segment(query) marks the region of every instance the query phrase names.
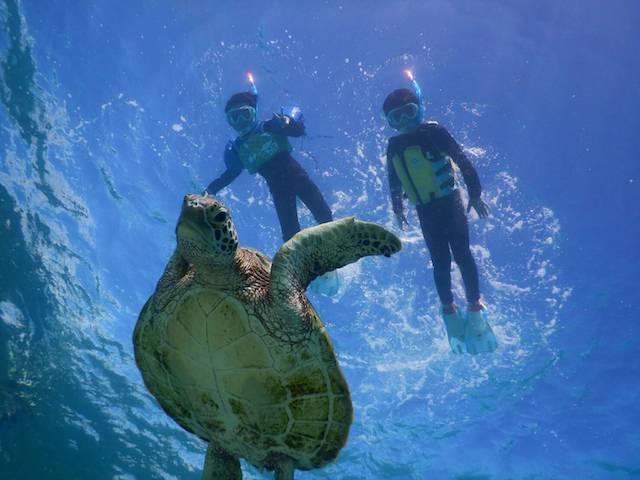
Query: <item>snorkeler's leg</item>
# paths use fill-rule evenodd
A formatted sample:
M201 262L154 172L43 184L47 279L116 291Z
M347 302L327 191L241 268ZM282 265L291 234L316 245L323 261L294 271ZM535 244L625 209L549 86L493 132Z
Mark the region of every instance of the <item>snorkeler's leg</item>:
M297 172L296 179L296 191L298 196L309 209L318 223L325 223L333 220L331 209L317 186L304 170L300 166L300 170Z
M453 294L451 288L451 256L446 232L439 223L437 212L428 211L426 207L418 206L416 209L420 223L424 239L430 253L434 271L434 278L439 298L443 305L449 305L453 303Z
M480 301L478 273L477 267L469 246L469 232L467 219L461 202L456 202L450 217L451 221L450 230L451 234L449 240L454 258L460 269L463 279L468 305L466 315L465 336L465 344L467 352L472 354L493 352L497 347L497 340L488 321L486 308Z
M441 311L445 325L450 347L453 353L466 353L466 348L464 340L465 328L464 320L454 303L451 288L451 256L446 231L439 218L438 211L428 211L426 207L418 206L417 211L424 238L430 253L433 265L436 287L442 306Z
M470 249L469 230L468 223L461 200L458 197L457 201L452 204L452 210L449 217L449 241L454 259L460 270L465 289L466 298L469 304L474 304L480 301L479 279L478 270L474 259Z
M282 180L277 182L268 182L268 183L281 227L283 242L285 242L295 235L300 229L296 205L296 196L295 191L288 186Z

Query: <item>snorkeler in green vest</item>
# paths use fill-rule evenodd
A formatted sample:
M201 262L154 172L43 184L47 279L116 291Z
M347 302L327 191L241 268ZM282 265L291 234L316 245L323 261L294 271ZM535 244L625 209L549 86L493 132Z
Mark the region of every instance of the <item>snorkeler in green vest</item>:
M260 174L267 182L281 227L284 243L300 230L297 206L298 198L307 206L318 223L325 223L333 220L331 210L317 186L304 169L291 155L292 147L287 137L299 137L305 134L304 120L299 107L284 109L267 121L259 121L257 117L257 106L258 94L252 75L248 74L251 90L232 95L226 103L225 112L228 123L239 135L227 144L224 154L225 171L207 186L206 192L213 195L233 182L245 169L251 174ZM333 271L321 276L311 284L311 290L330 296L338 292L339 282L337 272Z
M497 347L497 341L487 320L486 307L481 301L477 268L469 247L469 231L466 215L454 173L454 163L459 167L468 190L470 199L466 211L475 210L481 219L488 216L488 207L481 197L481 186L477 173L461 148L445 128L434 121L422 122L423 101L421 90L410 71L406 71L413 89L404 88L393 91L385 100L383 110L389 125L400 133L388 139L387 164L393 210L401 229L407 222L404 212L403 194L415 205L424 238L432 259L436 287L442 306L442 312L450 346L454 353L472 353L493 352ZM462 315L454 302L451 286L451 253L461 272L468 304L466 315Z

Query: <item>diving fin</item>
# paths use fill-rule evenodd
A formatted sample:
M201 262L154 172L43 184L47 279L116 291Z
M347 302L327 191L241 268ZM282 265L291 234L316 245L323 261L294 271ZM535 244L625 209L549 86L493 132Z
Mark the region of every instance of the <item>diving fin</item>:
M340 285L340 279L337 270L333 270L322 275L318 277L310 284L310 288L313 292L330 297L336 295L339 289Z
M454 311L451 313L446 313L442 309L442 314L444 321L450 347L454 354L460 354L467 353L467 350L465 342L465 320L461 315L457 307L454 307Z
M466 317L465 340L467 352L471 354L486 353L490 353L496 350L497 346L497 340L488 322L486 308L476 311L467 311Z

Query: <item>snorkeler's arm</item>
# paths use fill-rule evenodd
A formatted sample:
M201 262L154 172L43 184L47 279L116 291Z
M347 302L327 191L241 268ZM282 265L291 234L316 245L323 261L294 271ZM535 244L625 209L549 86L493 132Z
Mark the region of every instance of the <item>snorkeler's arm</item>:
M206 189L209 194L214 195L219 191L227 186L235 180L239 176L243 169L242 164L238 158L233 147L233 142L229 142L225 148L224 157L224 162L226 166L226 170L216 179L212 181Z
M478 174L470 161L460 146L447 130L443 127L439 127L439 133L445 145L446 150L460 169L464 179L465 184L469 193L469 197L472 199L480 198L482 190Z
M392 163L393 155L397 155L392 148L390 143L387 149L387 165L389 186L393 210L396 215L403 214L404 210L403 201L403 195L402 186L396 171Z
M265 132L281 135L292 137L299 137L305 135L305 126L303 121L297 121L288 115L278 114L274 114L273 118L263 123L263 128Z
M206 190L209 194L214 195L234 181L238 177L242 171L241 169L226 169L220 176L214 180L207 186Z
M445 128L439 127L446 149L455 163L459 166L469 193L469 201L467 207L467 214L473 208L480 218L486 218L489 214L489 210L488 206L481 197L482 190L478 174L468 158L458 143L453 138Z

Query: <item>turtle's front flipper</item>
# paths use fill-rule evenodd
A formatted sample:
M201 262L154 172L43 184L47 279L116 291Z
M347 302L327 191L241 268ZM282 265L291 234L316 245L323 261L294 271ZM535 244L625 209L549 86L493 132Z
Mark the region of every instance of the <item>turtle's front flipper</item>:
M354 262L365 256L378 255L389 256L401 250L401 242L396 236L382 227L373 223L359 221L351 217L315 226L301 231L284 244L275 255L271 270L272 288L276 294L306 289L311 281L323 274Z
M242 480L242 474L239 459L231 455L227 452L210 442L207 449L202 480L217 480L221 479L230 480Z

